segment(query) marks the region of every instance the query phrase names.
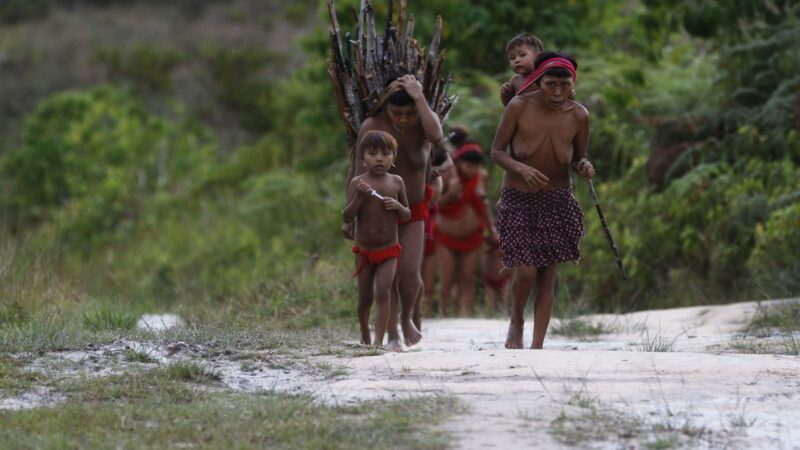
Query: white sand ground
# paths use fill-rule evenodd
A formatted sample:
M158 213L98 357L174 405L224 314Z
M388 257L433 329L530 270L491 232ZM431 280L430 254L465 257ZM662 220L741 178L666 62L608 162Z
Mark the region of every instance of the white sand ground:
M389 396L404 397L420 394L440 393L458 396L470 409L445 425L457 439L456 447L465 449L552 448L643 448L659 439L672 439L688 448L735 448L800 449L800 357L720 353L754 313L756 303L641 312L622 316L593 316L589 318L617 326L618 334L600 336L596 342L582 342L549 335L543 351L503 349L507 322L503 320L430 320L423 323L423 343L406 353L356 358L343 362L349 370L347 376L328 382L318 394L339 401ZM569 429L573 423L591 429L581 434L589 439L569 445L551 434L553 422L562 412L578 419L566 421ZM590 417L591 407L624 421L642 423L640 433L625 440L601 420ZM635 346L644 336L675 338L674 352L654 353L625 350ZM673 427L674 433L650 433L647 429ZM530 344L531 324L526 324L526 343Z
M228 355L206 360L202 353L175 343L142 343L122 341L92 351L51 353L33 363L29 370L55 370L103 376L129 369L119 356L128 348L145 351L161 363L195 358L217 370L228 388L247 391L311 392L327 403L347 403L379 398L405 398L423 395L453 395L468 408L443 426L455 436L454 447L466 449L655 448L668 442L682 448L731 448L800 449L800 356L734 354L728 344L741 338L742 330L756 310L756 302L718 306L706 306L615 315L600 315L586 317L616 331L587 342L549 334L543 351L503 349L508 321L468 319L428 320L423 323L423 342L405 353L360 357L314 356L290 368L276 369L252 360L249 369ZM0 409L14 409L56 405L64 398L38 389L14 398L0 399ZM644 337L674 341L673 352L633 352ZM148 328L181 322L153 319ZM780 336L762 339L748 338L750 342L779 342ZM526 324L525 343L530 344L531 323Z

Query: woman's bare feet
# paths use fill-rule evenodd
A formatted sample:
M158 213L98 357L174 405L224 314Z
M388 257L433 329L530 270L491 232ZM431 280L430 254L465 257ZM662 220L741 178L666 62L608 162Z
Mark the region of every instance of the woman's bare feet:
M523 332L524 322L514 322L512 321L509 326L507 337L505 344L505 349L523 349Z
M361 340L362 344L369 345L373 344L372 343L371 334L368 326L367 325L366 330L362 325L361 330ZM377 344L380 345L380 343Z
M401 326L406 346L412 346L417 344L422 338L421 334L410 319L401 319Z
M400 343L399 339L390 339L387 344L385 348L389 351L394 352L403 352L403 348L401 343Z

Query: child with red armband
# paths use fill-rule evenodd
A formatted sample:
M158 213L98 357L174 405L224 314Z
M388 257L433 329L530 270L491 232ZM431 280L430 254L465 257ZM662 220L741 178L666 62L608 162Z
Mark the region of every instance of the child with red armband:
M348 186L346 205L343 212L343 222L349 223L355 220L355 230L353 251L356 256L356 271L354 275L358 277L359 298L357 311L360 327L362 342L368 345L382 346L389 319L390 302L390 291L394 281L397 264L402 248L398 242L398 220L408 220L411 215L406 194L404 182L400 176L388 173L397 155L397 141L386 132L374 130L367 133L359 143L358 152L367 172L352 178ZM375 321L375 339L371 339L369 324L370 313L373 302L377 305Z

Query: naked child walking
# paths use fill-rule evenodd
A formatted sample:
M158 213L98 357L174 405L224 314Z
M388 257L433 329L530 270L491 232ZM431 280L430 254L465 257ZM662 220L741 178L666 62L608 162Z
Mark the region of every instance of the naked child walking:
M369 325L370 312L373 302L377 305L375 320L375 346L380 347L389 322L390 306L390 294L402 248L398 241L398 220L408 220L411 215L406 194L404 182L400 176L388 173L397 156L397 143L393 137L384 132L375 130L366 133L359 143L358 150L359 157L367 172L352 178L348 186L346 205L343 212L343 223L355 222L355 231L353 251L356 256L356 272L359 294L358 313L362 342L368 345L372 344Z

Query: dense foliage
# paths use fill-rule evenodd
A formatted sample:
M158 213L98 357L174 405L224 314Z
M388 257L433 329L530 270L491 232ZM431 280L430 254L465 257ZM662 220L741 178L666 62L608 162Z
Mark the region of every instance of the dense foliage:
M77 299L99 302L116 301L159 308L183 307L200 314L256 317L301 326L350 316L354 305L347 243L337 236L347 147L324 68L328 39L322 24L302 38L303 59L255 46L251 40L240 48L198 43L207 31L190 27L224 11L221 2L205 1L199 9L149 4L139 15L179 11L174 17L193 38L173 43L105 41L86 58L103 69L103 78L85 78L71 65L71 84L39 76L27 84L20 71L37 67L19 48L35 48L35 43L11 38L57 17L69 25L73 5L42 1L2 3L0 19L13 28L0 34L0 76L13 75L13 91L33 93L4 108L27 116L0 162L0 216L4 241L0 266L0 318L27 317L38 306ZM800 101L800 57L793 44L800 38L800 8L791 2L739 2L585 1L410 1L417 23L417 36L425 43L436 13L446 18L445 44L462 99L451 121L466 124L487 149L502 111L497 92L509 75L503 51L507 39L523 29L541 36L546 47L567 50L579 59L578 99L589 107L592 116L591 155L598 169L596 184L632 280L621 281L582 183L575 188L587 215L588 232L580 266L566 266L560 271L559 297L594 310L632 309L800 294ZM228 5L227 19L248 28L255 2L241 0ZM122 2L100 2L105 14L128 14ZM285 9L282 21L302 21L302 9ZM342 18L356 0L337 2ZM320 4L311 22L320 24L325 8ZM37 107L25 111L26 102L41 97ZM490 167L496 190L500 172ZM343 18L343 28L352 30L353 22ZM378 1L379 15L387 6Z

